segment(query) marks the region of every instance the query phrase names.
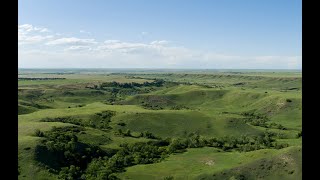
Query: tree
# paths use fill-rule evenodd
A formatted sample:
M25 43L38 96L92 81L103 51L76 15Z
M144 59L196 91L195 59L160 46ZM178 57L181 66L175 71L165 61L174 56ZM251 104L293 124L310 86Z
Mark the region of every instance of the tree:
M77 167L73 165L69 166L71 167L63 167L59 173L59 178L69 180L78 179L76 178L80 177L81 173L80 167Z

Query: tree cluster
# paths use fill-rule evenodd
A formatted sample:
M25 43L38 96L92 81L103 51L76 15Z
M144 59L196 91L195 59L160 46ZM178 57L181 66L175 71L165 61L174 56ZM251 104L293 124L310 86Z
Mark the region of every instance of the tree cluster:
M110 129L112 128L108 125L111 121L112 116L116 115L114 111L107 111L109 110L98 113L97 113L87 119L83 119L72 117L65 117L49 118L45 118L40 121L45 122L57 122L68 123L77 125L85 127L90 127L100 129Z
M163 86L164 82L165 81L161 79L157 79L152 82L136 83L137 82L125 83L121 83L113 81L114 82L105 82L101 84L100 85L100 89L106 87L124 88L130 88L143 87L147 87L154 86L159 87ZM93 86L96 87L98 90L98 86Z
M72 127L69 126L61 128L54 128L50 131L43 134L44 138L36 148L36 159L47 167L53 172L59 174L60 179L118 179L114 173L123 172L124 168L139 164L147 164L159 162L170 155L168 154L183 152L188 148L214 147L226 151L236 150L237 151L251 151L266 148L283 148L289 146L286 144L277 144L273 138L274 134L267 131L259 136L238 136L240 137L227 136L218 138L216 137L209 138L201 136L196 133L187 134L184 138L163 139L157 138L151 133L147 131L140 134L139 137L146 137L154 140L146 142L128 143L120 144L120 149L115 149L103 150L96 146L79 142L77 135L85 129L81 127ZM132 136L129 129L124 134L127 136Z

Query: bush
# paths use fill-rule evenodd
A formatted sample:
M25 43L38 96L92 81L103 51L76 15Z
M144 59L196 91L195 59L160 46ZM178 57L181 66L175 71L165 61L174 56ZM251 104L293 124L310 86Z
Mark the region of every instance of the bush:
M173 139L168 147L168 151L171 153L178 152L183 152L188 146L187 141L183 139L177 138L178 139Z
M125 123L121 122L119 123L116 124L118 125L123 126L127 125Z
M132 136L131 132L128 128L124 133L122 129L118 129L117 132L113 133L116 135L125 136L132 137Z
M298 138L302 137L302 131L301 131L295 136Z
M280 124L278 124L277 127L277 129L284 130L286 130L286 128Z
M44 133L38 129L36 129L34 134L36 135L34 136L40 137L44 137Z
M66 179L118 179L114 173L124 172L124 168L139 164L147 164L159 162L172 153L183 152L188 148L198 148L206 146L215 147L224 150L251 151L260 149L273 147L277 149L287 147L289 144L279 144L275 143L273 138L274 134L267 131L263 134L259 136L244 136L236 137L228 136L220 138L205 138L196 133L186 133L185 138L168 139L160 139L147 142L139 142L130 144L126 143L120 144L120 148L116 150L112 149L105 149L103 150L96 146L79 142L77 135L85 128L68 126L67 127L57 128L55 127L44 135L45 139L35 149L36 160L44 164L54 172L59 173L59 178ZM151 138L156 137L151 133L145 130L140 136ZM117 134L131 136L130 129L123 132L120 128ZM173 176L168 176L167 179L173 179ZM103 114L97 114L97 116L103 116Z
M124 136L127 136L131 137L132 135L131 136L131 132L128 128L127 130L124 134Z
M113 111L103 111L103 112L92 115L89 120L85 120L78 118L70 116L66 117L48 118L44 118L40 120L43 122L57 122L68 123L86 127L89 127L101 129L111 129L110 125L109 127L109 122L111 122L111 117L115 115L115 112Z
M76 179L81 176L82 172L81 173L80 167L77 167L73 165L69 166L71 167L63 167L59 173L59 178L69 180Z
M79 176L81 175L80 171L84 170L91 159L106 155L107 154L97 146L92 145L83 143L78 141L76 134L80 132L79 127L64 127L58 128L54 127L51 131L47 132L44 137L46 138L42 142L36 146L35 151L35 159L42 164L49 168L59 172L61 171L59 175L65 179L74 179L75 176Z
M152 133L148 131L143 131L145 132L141 132L138 136L139 137L143 137L151 139L160 139L156 137L152 134Z
M274 143L276 144L274 145L275 149L280 149L285 148L289 146L287 143L283 144Z
M101 158L97 158L99 159L93 159L88 166L82 179L86 179L91 180L99 179L100 180L109 179L109 176L116 170L109 166L108 165L108 160L105 160Z
M115 135L119 135L123 136L124 133L123 133L122 129L119 129L115 132L114 133Z
M144 131L146 132L142 133L143 137L145 137L151 139L157 139L157 137L150 132L148 131Z
M168 176L163 179L165 180L173 180L175 178L172 176Z

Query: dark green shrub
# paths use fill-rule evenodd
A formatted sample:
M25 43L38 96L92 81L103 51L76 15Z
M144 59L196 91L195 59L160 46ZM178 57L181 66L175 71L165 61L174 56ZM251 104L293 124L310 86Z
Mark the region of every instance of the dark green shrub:
M40 137L44 137L44 133L38 129L36 129L34 134L36 135L34 136Z
M123 126L127 125L125 123L121 122L119 123L116 124L118 125Z
M295 136L298 138L302 137L302 131L301 131Z
M173 180L175 178L172 176L168 176L163 179L165 180Z
M81 176L82 172L81 173L80 167L77 167L73 165L69 166L71 167L65 167L61 168L61 171L59 173L59 178L61 179L70 180L77 179Z

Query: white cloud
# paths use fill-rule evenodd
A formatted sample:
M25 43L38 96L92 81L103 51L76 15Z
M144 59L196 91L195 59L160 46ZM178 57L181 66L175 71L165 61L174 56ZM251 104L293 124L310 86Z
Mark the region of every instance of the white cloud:
M169 44L169 41L163 40L159 40L161 41L153 41L149 44L154 45L165 45Z
M70 38L61 38L50 41L45 44L48 45L72 45L70 46L75 45L85 45L96 44L97 42L93 39L83 39L72 37Z
M53 37L52 35L42 36L41 35L27 36L22 34L18 34L18 43L19 45L28 44L33 44L45 41L45 40L52 39Z
M28 33L35 32L39 32L43 33L50 32L47 28L41 27L36 27L30 24L22 24L24 25L19 25L18 27L18 31L23 33L30 32Z
M24 31L29 32L34 30L32 29L34 29L32 25L28 24L22 24L24 25L19 25L18 28L19 33L20 31Z
M35 31L44 32L48 32L50 31L46 28L35 28Z
M122 42L119 40L107 40L103 42L106 44L118 43Z
M117 50L118 49L129 49L127 50L131 49L142 48L147 47L147 45L142 43L138 43L122 42L109 42L103 45L99 46L101 48Z
M144 31L140 33L142 34L140 35L144 35L142 36L147 35L150 33Z
M51 35L44 35L46 34L49 32L51 32L46 28L42 27L38 27L28 24L18 25L18 44L21 45L30 44L34 44L38 43L43 42L46 40L52 39L55 36Z
M91 46L71 46L66 48L63 50L68 51L79 51L89 50L93 49L89 47Z
M81 30L78 32L86 34L90 34L92 33L84 30Z
M278 56L274 55L252 56L241 56L226 54L214 53L216 52L198 50L172 44L172 41L164 40L155 40L148 43L144 42L130 42L118 40L112 40L98 41L94 39L86 39L74 37L66 37L62 34L53 33L46 28L42 27L37 27L29 24L19 25L18 37L19 43L19 67L99 67L110 68L115 67L130 68L202 68L253 68L270 69L274 68L291 69L301 68L302 56Z

